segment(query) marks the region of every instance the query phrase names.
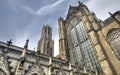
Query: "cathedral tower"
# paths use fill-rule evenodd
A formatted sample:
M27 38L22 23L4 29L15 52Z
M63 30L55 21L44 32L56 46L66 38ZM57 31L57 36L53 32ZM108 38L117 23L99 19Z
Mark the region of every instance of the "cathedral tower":
M54 55L54 41L52 39L52 30L50 26L46 25L47 26L43 26L42 31L41 38L38 43L37 52L41 53L52 56Z
M66 33L65 29L66 31L65 27L64 22L61 16L58 21L59 29L59 48L60 58L64 60L65 60L69 58L68 56L70 56L68 54L70 53L66 51L68 50L67 43L67 39L65 31Z

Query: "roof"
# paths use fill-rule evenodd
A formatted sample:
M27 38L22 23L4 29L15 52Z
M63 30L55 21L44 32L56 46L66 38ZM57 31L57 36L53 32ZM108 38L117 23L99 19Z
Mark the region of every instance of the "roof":
M107 25L112 22L114 21L114 20L111 16L102 22L106 25Z
M114 19L112 16L114 16L118 14L120 15L120 10L118 11L114 12L116 13L111 14L111 16L107 18L107 19L102 22L106 25L107 25L115 20Z

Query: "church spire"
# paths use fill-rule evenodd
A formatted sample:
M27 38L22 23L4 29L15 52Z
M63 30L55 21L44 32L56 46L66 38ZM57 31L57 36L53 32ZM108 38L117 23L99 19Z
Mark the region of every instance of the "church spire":
M26 55L26 53L28 46L29 39L27 39L25 45L24 44L24 49L22 53L21 57L25 57Z

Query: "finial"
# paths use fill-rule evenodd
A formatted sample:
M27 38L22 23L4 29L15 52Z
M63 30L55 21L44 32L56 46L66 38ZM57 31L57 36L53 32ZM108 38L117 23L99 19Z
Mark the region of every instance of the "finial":
M96 14L92 11L90 12L94 15Z
M29 47L28 46L29 39L27 39L24 47L25 48Z
M60 16L58 20L63 20L62 16L61 18Z
M71 5L68 6L71 8Z
M59 19L62 19L62 17L59 17Z
M80 0L79 3L78 1L79 5L81 4Z
M7 41L7 46L10 46L12 43L12 39L9 40L11 41Z
M111 15L113 14L111 12L107 12Z

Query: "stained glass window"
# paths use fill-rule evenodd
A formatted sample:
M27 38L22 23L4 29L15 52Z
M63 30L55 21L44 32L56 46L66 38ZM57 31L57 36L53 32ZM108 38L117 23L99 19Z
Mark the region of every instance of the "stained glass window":
M78 18L75 20L74 18L74 21L79 21L80 22L71 22L73 23L69 25L73 25L73 28L71 28L70 33L70 37L71 39L70 40L72 44L73 55L75 60L75 64L76 63L80 66L82 66L84 63L86 66L87 67L94 70L97 69L100 71L98 72L102 72L102 70L99 64L97 57L95 53L95 50L93 46L92 45L91 40L90 40L84 24L81 20L78 20ZM75 25L72 24L76 23L75 24Z

